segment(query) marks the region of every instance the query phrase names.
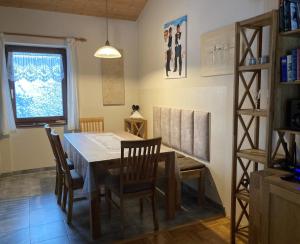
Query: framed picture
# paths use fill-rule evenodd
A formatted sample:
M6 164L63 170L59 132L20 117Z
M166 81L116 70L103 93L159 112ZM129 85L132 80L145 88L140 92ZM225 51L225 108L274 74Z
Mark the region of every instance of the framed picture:
M117 59L101 59L102 81L102 87L103 105L105 106L124 105L125 103L125 89L124 72L124 68L123 51L119 50L122 55L122 57Z
M177 19L168 22L164 24L163 28L164 46L164 65L165 63L164 72L164 77L168 79L177 78L186 78L187 74L186 48L187 38L187 16L184 16Z
M200 70L201 76L207 77L210 76L215 76L228 75L233 74L234 70L234 65L235 43L235 25L233 24L218 29L213 31L202 34L200 44L200 64L201 62Z

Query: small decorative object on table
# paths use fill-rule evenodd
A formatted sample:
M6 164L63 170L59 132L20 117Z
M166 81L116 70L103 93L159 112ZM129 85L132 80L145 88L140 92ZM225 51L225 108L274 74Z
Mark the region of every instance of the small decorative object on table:
M139 105L132 105L132 110L130 118L136 118L143 119L143 116L139 113L139 109L140 109Z

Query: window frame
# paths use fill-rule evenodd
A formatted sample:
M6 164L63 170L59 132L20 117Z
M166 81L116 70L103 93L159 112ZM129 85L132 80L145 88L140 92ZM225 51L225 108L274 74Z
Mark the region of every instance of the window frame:
M64 77L62 81L62 87L63 109L63 116L40 117L22 118L17 118L16 113L16 106L15 85L15 81L9 79L9 85L11 94L10 94L12 101L13 110L15 119L16 126L19 127L29 126L30 127L38 127L43 125L46 123L53 125L58 124L63 124L61 125L67 124L67 66L66 49L64 48L49 47L31 46L15 45L11 45L7 44L5 47L6 62L8 62L8 52L23 52L34 53L57 54L61 54L62 58L64 73Z

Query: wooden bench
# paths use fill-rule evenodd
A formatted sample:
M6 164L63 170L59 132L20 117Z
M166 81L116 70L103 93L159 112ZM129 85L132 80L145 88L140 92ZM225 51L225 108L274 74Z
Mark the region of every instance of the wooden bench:
M197 192L198 204L202 206L205 202L205 176L206 166L202 163L195 160L190 157L187 157L181 154L177 153L176 154L176 159L175 157L176 162L177 172L176 171L177 179L177 187L176 191L177 195L176 196L177 208L179 209L181 206L181 183L187 180L189 180L193 179L197 180ZM158 176L163 179L165 170L164 168L165 164L159 164L158 167ZM164 193L159 189L157 190L164 195Z
M210 156L210 113L197 110L162 107L155 106L153 109L153 131L154 137L162 137L162 143L166 146L172 148L179 153L176 154L177 186L177 203L180 207L181 201L181 182L192 179L196 179L198 184L198 200L199 204L203 204L205 192L204 189L205 184L204 177L206 168L202 161L209 162ZM163 163L159 167L159 175L162 175L162 171Z

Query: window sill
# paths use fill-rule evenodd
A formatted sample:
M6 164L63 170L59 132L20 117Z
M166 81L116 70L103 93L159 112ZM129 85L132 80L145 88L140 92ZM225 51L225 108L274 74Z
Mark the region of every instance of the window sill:
M63 126L67 124L67 122L65 121L57 121L55 122L42 123L40 122L24 124L26 123L19 124L16 124L16 127L19 128L39 128L44 127L45 124L49 124L49 126L53 126L54 127L59 126Z

